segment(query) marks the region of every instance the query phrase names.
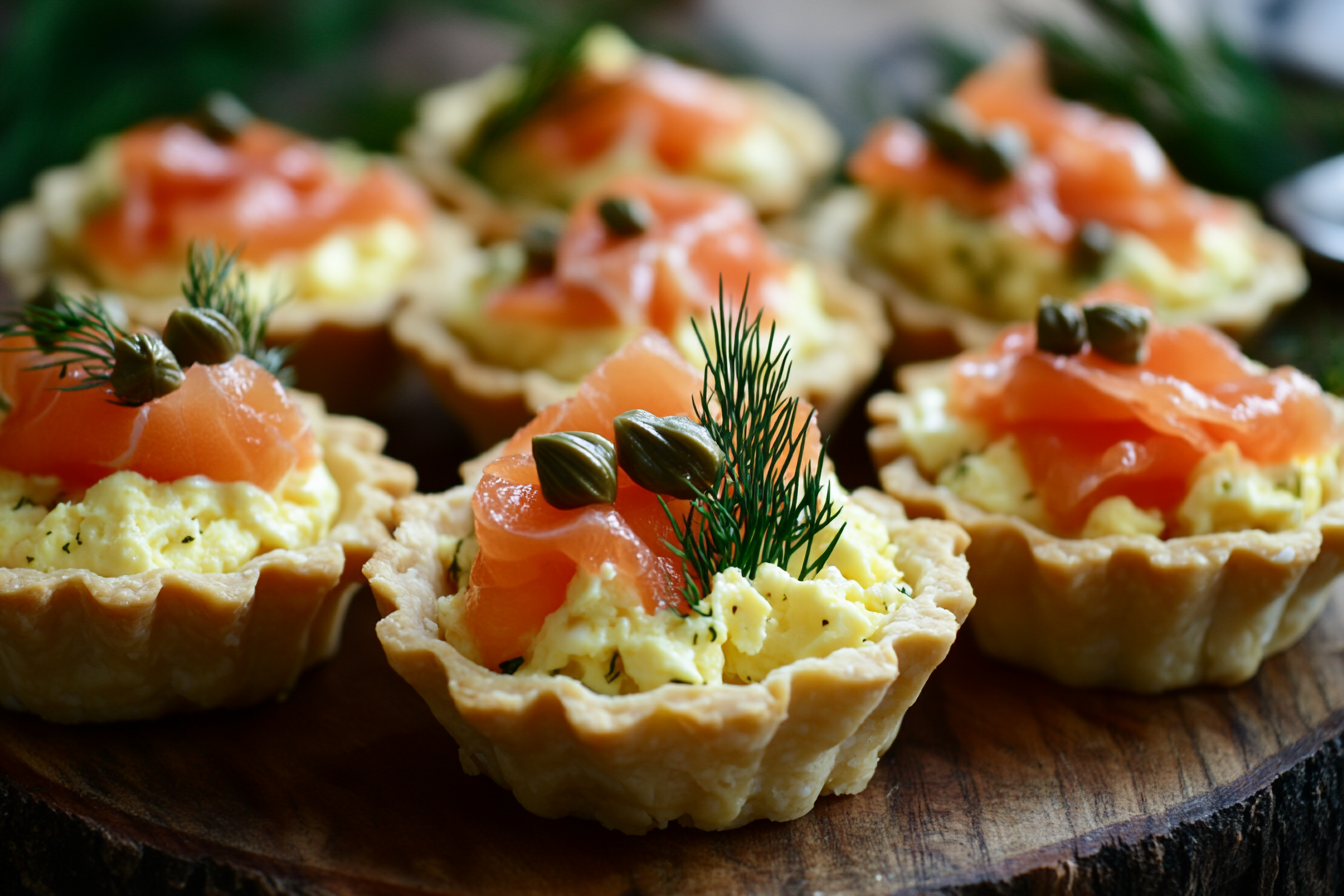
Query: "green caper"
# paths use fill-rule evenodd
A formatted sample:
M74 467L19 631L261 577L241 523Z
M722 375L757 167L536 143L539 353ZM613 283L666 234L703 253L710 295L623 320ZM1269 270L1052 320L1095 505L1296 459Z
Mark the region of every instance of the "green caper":
M651 227L653 222L653 212L646 201L638 197L622 196L610 196L602 199L598 206L598 213L609 233L617 237L631 237L641 235Z
M1150 314L1147 310L1137 306L1117 303L1106 303L1088 306L1083 309L1087 327L1088 337L1094 351L1115 362L1133 365L1142 363L1146 356L1145 337L1149 326Z
M1111 228L1103 222L1095 220L1087 220L1079 229L1070 247L1070 264L1076 273L1083 276L1095 276L1099 271L1114 247L1115 237Z
M925 113L922 123L934 150L945 159L959 165L970 165L975 157L980 138L978 125L969 111L959 101L948 99L936 104Z
M1028 155L1029 147L1026 136L1020 129L1012 125L1002 124L993 128L977 142L968 166L977 179L987 183L995 183L1009 178L1021 165Z
M193 364L221 364L233 359L243 348L242 338L233 322L225 315L213 309L197 308L178 308L171 313L163 332L163 342L172 352L181 368L185 369Z
M679 498L690 499L712 490L722 476L725 462L723 453L705 428L681 416L658 417L644 410L631 410L614 418L617 461L635 483L653 492Z
M256 116L234 95L225 91L215 91L205 97L197 113L197 121L201 131L215 143L227 143L235 140Z
M550 219L538 219L527 226L521 235L520 240L526 256L528 270L534 273L544 274L553 270L555 266L556 254L561 235L560 222Z
M1080 352L1087 338L1087 333L1084 313L1075 305L1045 295L1040 302L1036 320L1038 349L1058 355L1072 355Z
M128 337L118 337L114 344L114 362L109 381L116 396L122 404L136 406L171 393L182 385L183 373L172 353L157 336L147 333L138 333Z
M549 504L560 509L573 509L593 504L614 502L617 494L617 472L615 450L611 442L596 434L576 430L533 436L532 451L537 468L543 497Z

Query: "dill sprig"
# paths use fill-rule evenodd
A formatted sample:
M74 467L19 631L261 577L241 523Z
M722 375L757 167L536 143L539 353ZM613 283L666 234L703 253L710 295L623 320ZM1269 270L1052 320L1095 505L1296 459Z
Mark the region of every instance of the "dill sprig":
M67 391L79 391L109 384L115 363L115 347L117 340L128 338L128 334L112 321L103 305L94 298L76 299L60 292L51 292L44 302L26 302L0 328L0 336L31 336L37 348L47 355L59 355L49 361L33 365L28 369L43 369L78 364L88 376L74 385L61 387ZM26 350L26 346L10 348L6 350Z
M701 391L693 406L699 421L725 454L725 475L710 493L698 493L684 519L679 522L662 502L681 544L668 546L682 560L687 603L697 611L716 573L734 566L750 579L765 562L785 567L801 552L800 580L822 571L844 530L843 523L830 542L818 550L814 542L841 513L822 474L827 448L824 441L815 464L806 460L806 443L812 413L800 419L798 398L784 398L792 367L787 338L777 340L774 323L763 341L761 337L761 313L749 317L745 293L736 314L729 314L720 286L719 309L710 319L714 348L711 352L697 324L695 332L708 361Z
M289 353L288 347L267 347L265 341L270 315L282 302L274 298L259 308L249 299L246 273L237 265L237 251L224 253L208 242L202 244L194 243L190 246L187 263L187 277L182 286L183 296L191 307L216 311L230 320L237 329L242 341L242 352L286 385L292 385L292 372L285 366Z
M593 23L592 19L582 18L548 32L539 32L522 63L522 82L517 93L484 121L460 167L479 177L485 158L493 148L519 128L530 116L548 102L579 67L582 61L583 38Z

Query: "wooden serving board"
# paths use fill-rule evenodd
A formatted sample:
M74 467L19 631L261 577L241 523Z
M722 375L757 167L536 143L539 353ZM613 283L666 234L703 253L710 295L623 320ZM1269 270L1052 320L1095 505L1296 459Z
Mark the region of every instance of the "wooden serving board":
M1344 604L1338 597L1302 644L1267 663L1256 680L1233 690L1200 688L1160 698L1071 690L986 659L964 638L934 675L869 787L860 796L824 798L806 818L713 834L676 827L632 838L581 820L533 818L492 782L462 773L454 744L413 691L387 667L372 629L376 616L369 593L357 596L339 658L308 674L287 703L144 722L67 728L13 713L0 714L0 892L97 894L131 892L578 894L688 893L885 894L947 889L968 892L1317 892L1341 882L1341 730L1344 726Z
M308 673L286 703L137 723L67 727L0 710L0 893L613 894L752 893L772 894L1019 893L1313 893L1344 888L1344 603L1338 593L1323 618L1297 647L1269 661L1253 681L1234 689L1199 688L1157 698L1069 689L987 659L964 636L933 676L865 793L822 799L810 815L790 823L759 822L721 834L674 828L630 838L582 820L532 817L491 781L462 773L455 745L415 693L388 667L374 633L376 613L367 590L356 597L337 659ZM391 453L417 463L426 492L444 488L468 448L424 391L413 388L387 409ZM868 479L859 414L836 439L838 469L851 485Z

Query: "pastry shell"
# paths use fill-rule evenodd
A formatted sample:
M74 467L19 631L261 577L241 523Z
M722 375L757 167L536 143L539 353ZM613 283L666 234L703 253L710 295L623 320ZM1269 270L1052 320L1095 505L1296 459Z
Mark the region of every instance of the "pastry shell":
M432 212L422 259L395 290L358 299L313 297L283 301L269 319L267 344L292 348L287 363L294 370L299 388L321 394L331 407L346 412L374 410L395 383L402 368L401 357L388 332L389 322L418 281L445 282L465 277L464 262L474 247L474 235L459 221L443 211ZM99 295L131 324L162 330L172 310L185 304L181 296L137 296L118 291L106 291L83 257L76 242L79 225L78 197L83 195L86 173L80 165L47 171L39 181L39 194L47 198L13 205L0 216L0 268L20 298L32 297L50 280L61 290L74 295Z
M289 693L302 671L336 653L349 600L362 583L361 566L388 537L393 503L415 487L415 473L409 466L381 455L384 431L361 419L325 415L319 401L305 400L329 470L341 490L341 504L331 532L317 544L301 550L278 550L259 555L231 574L204 574L167 569L107 578L85 570L38 571L12 568L0 569L0 705L64 723L146 719L177 711L248 705Z
M963 526L972 537L967 556L978 605L970 627L977 643L989 655L1042 672L1063 684L1153 693L1200 684L1235 685L1253 677L1264 659L1294 644L1322 613L1336 577L1344 568L1344 500L1333 500L1293 529L1277 532L1250 530L1165 539L1147 535L1115 535L1088 539L1057 538L1016 516L985 512L926 480L904 450L898 412L910 397L884 392L871 399L869 443L884 491L900 500L911 514L950 520Z
M897 562L915 591L872 643L780 667L759 684L660 687L648 692L614 697L595 694L568 677L508 676L491 672L465 658L439 636L436 601L446 590L445 572L435 550L440 535L462 536L471 530L470 487L462 486L445 493L398 501L396 534L364 568L384 617L376 628L391 664L417 690L458 743L460 762L468 774L485 774L512 792L525 809L546 817L581 815L630 834L675 822L710 830L733 828L757 819L787 820L807 813L821 794L861 792L931 672L944 657L974 602L963 557L966 534L952 524L906 520L899 504L873 490L860 490L853 498L886 522L898 547Z
M419 366L444 405L465 425L479 449L508 437L534 417L541 408L571 395L579 383L563 381L541 370L517 370L484 361L475 356L471 347L444 325L441 311L444 293L440 284L413 297L391 322L393 341ZM818 410L818 422L824 433L836 430L854 400L863 392L880 367L891 332L876 296L833 265L821 264L816 266L822 290L822 309L836 329L827 347L810 357L794 357L790 391L811 403Z
M896 364L936 359L986 347L1010 321L995 320L922 296L859 250L855 236L868 219L872 200L859 189L840 189L820 203L809 226L812 245L827 256L845 260L855 278L883 297L894 332L890 357ZM1258 263L1256 277L1242 289L1222 295L1214 302L1161 312L1167 324L1201 323L1216 328L1245 345L1281 311L1299 297L1307 288L1307 275L1298 249L1291 239L1251 217Z
M515 66L499 66L476 77L435 90L420 100L416 124L402 136L402 151L411 169L447 207L459 213L486 240L515 237L525 223L547 207L540 199L504 198L458 166L486 121L512 99L518 89L519 71ZM735 78L730 80L759 107L767 124L781 136L794 155L792 176L751 184L727 183L744 194L761 215L779 215L798 209L818 181L834 167L840 154L840 138L834 129L810 102L774 83L760 79Z

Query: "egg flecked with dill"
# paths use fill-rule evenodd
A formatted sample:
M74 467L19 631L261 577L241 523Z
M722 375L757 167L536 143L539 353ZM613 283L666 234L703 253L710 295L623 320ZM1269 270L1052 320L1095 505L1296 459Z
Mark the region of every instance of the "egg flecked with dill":
M559 674L578 679L595 692L609 694L646 691L664 684L743 684L762 681L771 671L801 658L824 656L840 648L860 646L871 638L912 593L894 562L895 548L882 524L863 508L846 503L834 523L823 530L817 541L839 540L822 575L800 581L796 561L792 570L765 563L751 579L732 568L715 576L711 590L698 610L682 616L669 611L650 614L608 563L595 575L580 571L569 584L564 604L547 618L526 657L513 674ZM463 589L439 600L439 624L447 639L467 657L476 653L462 623L467 572L459 561ZM475 553L475 539L446 539L439 550L449 563Z
M0 469L0 565L49 572L61 569L84 569L103 576L129 575L164 568L201 573L229 573L259 554L274 550L296 550L314 545L328 532L341 502L339 489L325 466L290 473L275 491L269 493L247 482L217 483L199 475L168 483L157 483L131 471L116 472L91 486L82 496L64 495L56 477L27 477Z

